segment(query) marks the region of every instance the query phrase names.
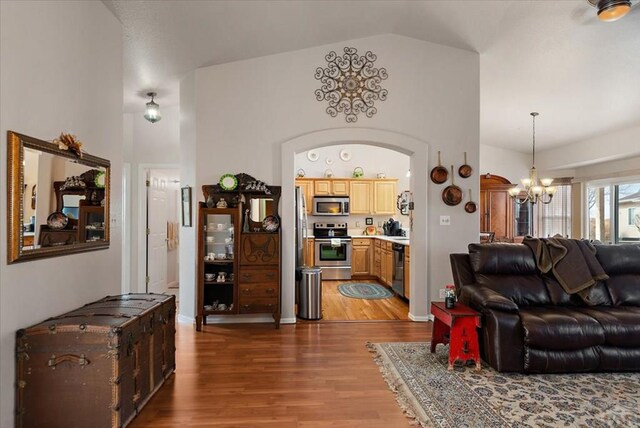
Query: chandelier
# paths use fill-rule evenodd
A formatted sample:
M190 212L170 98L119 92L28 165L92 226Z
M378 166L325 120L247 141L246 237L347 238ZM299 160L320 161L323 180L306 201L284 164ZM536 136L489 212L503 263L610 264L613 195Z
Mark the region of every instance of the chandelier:
M550 203L557 189L551 185L554 179L549 178L543 178L539 180L537 175L537 171L535 167L535 118L540 114L536 112L529 113L533 119L533 153L532 166L529 172L529 177L521 179L523 190L518 186L509 189L509 193L516 203L520 205L528 202L532 204L539 202L546 204Z

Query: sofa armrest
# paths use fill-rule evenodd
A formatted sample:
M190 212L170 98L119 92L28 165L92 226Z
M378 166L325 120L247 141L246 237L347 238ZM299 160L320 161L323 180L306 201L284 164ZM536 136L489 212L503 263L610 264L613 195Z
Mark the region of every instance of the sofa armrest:
M468 285L463 287L460 294L460 300L464 302L469 302L472 306L483 309L486 308L506 312L517 313L519 310L518 305L514 302L495 291L487 287L478 285Z

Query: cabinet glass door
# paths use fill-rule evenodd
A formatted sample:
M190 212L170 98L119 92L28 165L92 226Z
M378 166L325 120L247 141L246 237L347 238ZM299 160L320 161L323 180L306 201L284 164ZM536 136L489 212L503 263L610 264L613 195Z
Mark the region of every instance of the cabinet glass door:
M233 216L229 214L205 214L204 223L204 237L203 241L205 258L204 263L204 307L205 313L234 311L234 263L236 254L234 249L236 227Z

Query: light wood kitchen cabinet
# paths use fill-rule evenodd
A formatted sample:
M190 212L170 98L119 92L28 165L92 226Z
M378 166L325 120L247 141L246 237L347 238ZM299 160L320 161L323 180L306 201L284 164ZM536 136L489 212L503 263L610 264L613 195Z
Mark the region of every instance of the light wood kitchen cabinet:
M370 276L372 271L371 267L373 258L372 255L371 238L354 238L352 241L352 276Z
M404 296L408 299L410 299L410 246L405 246L404 253Z
M373 274L378 280L381 276L381 241L377 239L374 239L373 252Z
M315 256L314 247L314 238L306 238L305 241L305 245L303 250L304 252L304 261L307 266L313 266L315 265L315 261L314 256Z
M314 181L309 179L296 179L296 186L301 187L304 195L305 201L305 205L307 213L310 214L312 213L312 202L314 194Z
M322 180L314 180L314 196L349 196L349 180L324 179Z
M350 214L371 214L373 206L373 182L370 180L350 180Z
M377 180L373 182L373 205L372 214L387 214L392 215L396 214L396 180Z
M393 259L392 242L382 242L381 247L381 270L380 281L387 286L391 286L392 282Z

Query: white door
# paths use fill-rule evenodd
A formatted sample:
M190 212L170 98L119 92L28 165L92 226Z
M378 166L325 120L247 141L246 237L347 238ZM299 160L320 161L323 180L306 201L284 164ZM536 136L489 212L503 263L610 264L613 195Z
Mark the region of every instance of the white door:
M151 293L165 293L167 290L167 215L168 210L167 205L167 183L166 179L152 176L149 181L148 194L147 217L148 230L147 241L147 266L148 286L147 291Z

